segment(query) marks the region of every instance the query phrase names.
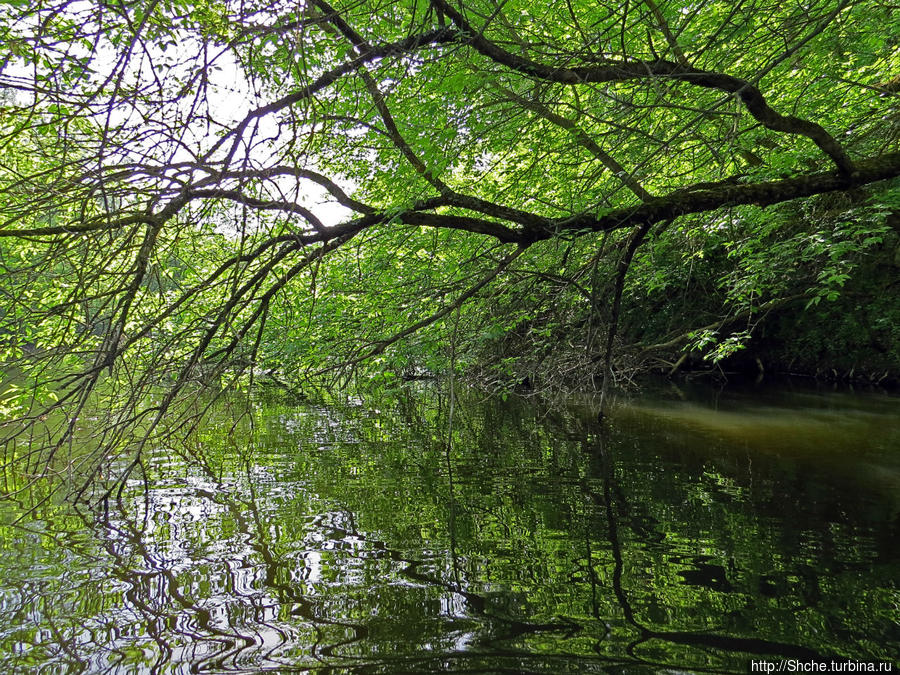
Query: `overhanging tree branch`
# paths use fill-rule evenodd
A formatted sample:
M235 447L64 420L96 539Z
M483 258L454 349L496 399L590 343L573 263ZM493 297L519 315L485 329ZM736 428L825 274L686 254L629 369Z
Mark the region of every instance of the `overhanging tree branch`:
M499 64L533 78L561 84L574 85L590 83L623 82L659 77L669 78L704 88L720 90L737 96L753 117L767 128L779 132L806 136L830 157L842 174L851 174L854 165L841 145L819 124L793 116L780 114L769 106L758 87L746 80L725 74L705 71L680 63L659 59L652 61L635 60L623 61L604 60L601 65L589 65L553 67L507 51L485 38L482 32L471 26L462 13L445 0L433 0L443 10L466 36L471 46L484 56Z
M859 161L852 174L846 176L835 172L819 173L765 182L729 185L708 189L680 190L664 197L655 198L637 206L615 209L599 215L585 214L555 222L556 231L602 231L618 229L639 223L654 223L690 214L706 212L729 206L750 205L764 207L792 200L832 192L849 190L900 176L900 153L892 153ZM552 236L553 232L535 233L534 237L545 238Z

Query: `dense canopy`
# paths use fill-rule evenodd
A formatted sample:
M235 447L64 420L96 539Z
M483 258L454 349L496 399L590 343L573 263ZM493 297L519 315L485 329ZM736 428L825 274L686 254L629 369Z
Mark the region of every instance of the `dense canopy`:
M900 202L900 48L895 5L877 0L624 0L617 1L431 0L264 2L180 0L89 2L11 2L0 8L2 115L0 119L0 357L11 374L0 409L16 421L10 448L31 433L29 461L46 465L77 432L87 409L105 411L90 433L97 457L198 418L198 381L227 391L265 373L295 391L303 380L341 382L357 373L382 382L406 375L466 370L489 383L534 379L561 381L630 373L661 347L703 347L720 358L750 340L758 318L782 303L800 299L800 308L835 299L864 255L884 245ZM620 345L614 328L631 307L644 312ZM696 310L685 326L667 313L678 299Z

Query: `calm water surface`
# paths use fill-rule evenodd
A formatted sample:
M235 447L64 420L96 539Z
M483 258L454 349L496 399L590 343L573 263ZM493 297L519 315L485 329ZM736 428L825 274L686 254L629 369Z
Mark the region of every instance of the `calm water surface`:
M210 421L189 449L158 447L145 456L145 476L136 476L119 499L76 509L58 500L0 504L0 672L435 672L747 672L751 659L851 658L896 661L900 648L900 399L878 394L779 389L687 392L670 388L623 403L602 430L587 402L576 402L565 412L520 400L484 400L470 391L450 396L436 386L419 388L391 400L299 407L271 401L256 405L252 426ZM35 503L32 515L12 524Z

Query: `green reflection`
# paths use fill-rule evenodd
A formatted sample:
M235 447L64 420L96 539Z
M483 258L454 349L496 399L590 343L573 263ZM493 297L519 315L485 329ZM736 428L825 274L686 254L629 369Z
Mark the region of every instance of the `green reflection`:
M561 412L518 401L483 401L476 393L421 386L390 399L297 408L272 401L258 404L252 419L233 429L224 414L212 416L185 447L149 449L124 492L89 509L43 499L38 488L5 505L0 543L0 665L5 672L156 672L320 668L390 672L457 670L484 672L592 672L666 668L747 673L749 659L833 657L890 660L900 647L900 563L897 485L900 457L897 399L797 393L674 396L621 405L605 430L576 408Z

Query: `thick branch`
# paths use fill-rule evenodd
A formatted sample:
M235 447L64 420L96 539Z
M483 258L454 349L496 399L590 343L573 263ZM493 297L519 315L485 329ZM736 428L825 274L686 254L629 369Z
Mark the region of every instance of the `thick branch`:
M705 88L723 91L738 96L752 116L767 128L778 132L803 135L809 138L832 159L841 173L848 174L853 171L853 164L840 144L822 127L816 123L793 116L782 115L770 107L758 88L747 80L724 74L705 71L662 59L651 61L618 61L604 60L601 65L586 65L560 68L549 66L509 52L488 40L468 23L463 15L445 0L433 0L468 37L469 44L480 53L495 62L534 78L564 84L620 82L658 77L667 77Z
M651 224L685 215L713 211L726 206L753 205L763 207L829 192L849 190L880 181L900 177L900 152L860 161L851 175L844 176L834 172L825 172L772 181L745 184L725 183L712 187L678 189L666 196L651 199L639 205L619 208L600 214L582 214L564 219L554 219L497 204L478 198L454 193L425 200L400 213L372 212L339 225L304 234L288 234L273 238L269 242L294 241L302 245L323 242L397 219L409 224L456 229L492 236L502 242L527 244L566 233L615 230L642 224ZM100 225L39 228L24 230L0 230L0 236L30 237L40 234L79 234L86 230L107 229L137 222L164 222L188 200L204 198L235 198L231 190L191 190L155 218L147 216ZM520 225L517 229L498 222L459 215L430 213L434 208L455 206ZM270 208L298 212L302 207L288 202L268 202L241 197L240 202L254 208Z
M900 176L900 153L893 153L858 162L853 173L846 177L835 172L819 173L773 181L746 184L728 185L711 189L679 190L667 196L653 199L637 206L617 209L601 215L584 214L554 223L558 231L568 230L573 231L582 230L601 231L617 229L641 223L654 223L688 214L712 211L726 206L745 205L767 206L795 199L831 192L851 189ZM553 236L554 232L535 233L536 238L543 239Z
M224 178L233 178L244 180L256 178L263 179L270 179L279 176L290 176L311 181L324 188L339 204L359 213L373 213L374 208L351 197L334 181L319 173L308 169L286 166L276 166L271 168L238 170L214 173L210 177L196 183L196 187L203 187L207 185L214 185Z
M257 210L274 210L298 215L305 219L317 231L322 233L325 229L324 224L307 208L293 202L264 200L244 194L237 190L211 188L207 189L197 189L188 191L187 195L190 199L201 198L210 198L225 199L236 202Z
M116 219L91 219L85 222L59 226L50 226L31 228L14 229L10 228L4 229L0 227L0 237L18 237L22 238L43 236L59 234L80 234L121 228L140 224L153 225L157 222L154 217L146 214L127 216Z
M399 219L409 224L460 230L491 236L504 243L514 243L524 241L523 230L515 230L495 222L466 216L425 213L410 211L402 214Z

